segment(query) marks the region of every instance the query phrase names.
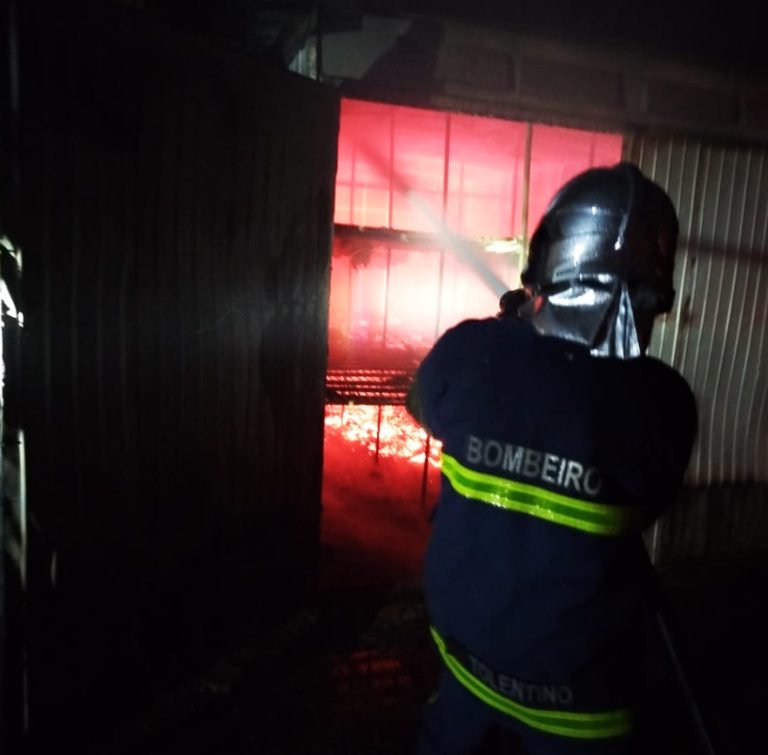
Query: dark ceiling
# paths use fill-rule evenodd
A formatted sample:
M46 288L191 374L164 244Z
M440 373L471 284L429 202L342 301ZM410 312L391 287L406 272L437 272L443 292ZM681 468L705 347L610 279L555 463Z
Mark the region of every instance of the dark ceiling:
M252 40L277 38L302 15L315 11L328 29L353 26L362 12L384 15L413 14L449 18L475 24L568 40L631 52L657 54L663 57L707 64L729 72L761 77L768 75L768 48L759 0L733 0L729 3L682 0L495 0L299 0L112 0L116 3L174 15L176 22L220 33L238 36L247 35Z
M350 4L389 13L397 6L412 13L428 13L535 34L578 40L596 45L654 53L674 58L699 60L721 68L756 74L768 73L768 47L761 3L756 0L734 0L728 3L684 0L537 0L411 0L407 2L383 2L379 0L362 0Z

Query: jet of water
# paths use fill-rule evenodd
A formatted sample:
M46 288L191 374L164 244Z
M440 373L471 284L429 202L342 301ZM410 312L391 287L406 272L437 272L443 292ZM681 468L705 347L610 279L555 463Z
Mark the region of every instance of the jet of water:
M510 288L486 263L480 253L482 246L453 232L444 221L420 194L409 186L406 180L389 165L370 145L359 144L358 147L372 165L384 176L391 176L395 190L404 196L414 208L427 220L443 246L455 257L471 268L498 299Z

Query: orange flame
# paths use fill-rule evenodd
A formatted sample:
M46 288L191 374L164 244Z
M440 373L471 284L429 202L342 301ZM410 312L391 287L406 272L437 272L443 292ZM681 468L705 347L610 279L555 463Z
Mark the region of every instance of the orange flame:
M378 455L388 457L399 457L416 464L424 464L427 450L429 450L429 464L439 469L441 443L433 438L429 439L427 433L419 427L403 406L394 406L344 405L339 407L327 407L325 421L326 430L338 431L347 442L360 444L372 453L376 453L378 435Z

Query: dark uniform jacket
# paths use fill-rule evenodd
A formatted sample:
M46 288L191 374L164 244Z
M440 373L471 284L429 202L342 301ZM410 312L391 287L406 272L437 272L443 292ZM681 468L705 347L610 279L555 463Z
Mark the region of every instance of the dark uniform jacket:
M674 501L682 484L696 428L695 404L689 386L674 370L650 356L631 360L592 357L584 346L536 334L529 324L517 318L467 320L444 333L416 373L423 423L443 444L441 491L426 559L424 585L434 635L456 675L472 672L471 682L531 710L601 711L631 704L642 668L646 559L640 533Z

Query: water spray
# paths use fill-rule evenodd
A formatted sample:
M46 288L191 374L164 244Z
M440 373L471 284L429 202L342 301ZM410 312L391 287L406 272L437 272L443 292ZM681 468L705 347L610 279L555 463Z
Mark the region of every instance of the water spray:
M455 257L471 268L495 296L497 300L510 288L486 263L481 255L482 246L453 232L444 221L424 199L421 195L410 187L405 179L385 162L379 154L368 145L358 144L359 148L366 158L382 175L391 177L394 189L406 198L411 205L428 221L443 247Z

